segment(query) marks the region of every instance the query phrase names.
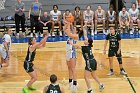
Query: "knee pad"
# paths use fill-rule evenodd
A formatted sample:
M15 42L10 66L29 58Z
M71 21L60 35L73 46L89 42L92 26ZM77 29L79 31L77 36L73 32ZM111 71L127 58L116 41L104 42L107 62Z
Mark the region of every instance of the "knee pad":
M117 57L117 59L120 65L121 63L122 65L122 57Z

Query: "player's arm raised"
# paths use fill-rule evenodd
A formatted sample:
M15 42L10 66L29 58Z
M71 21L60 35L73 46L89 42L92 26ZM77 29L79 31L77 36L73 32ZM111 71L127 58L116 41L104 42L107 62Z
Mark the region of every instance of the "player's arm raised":
M70 31L70 23L66 23L64 27L64 32L70 37L75 40L78 40L79 38L77 34L72 34ZM73 29L76 30L76 28Z
M38 43L34 44L32 47L36 49L38 49L44 47L45 47L47 38L48 38L48 31L47 33L43 39Z

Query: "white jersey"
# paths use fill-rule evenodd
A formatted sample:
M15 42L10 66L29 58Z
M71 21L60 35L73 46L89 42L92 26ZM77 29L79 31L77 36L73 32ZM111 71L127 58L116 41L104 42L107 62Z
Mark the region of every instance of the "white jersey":
M9 59L9 57L8 53L5 48L4 45L5 42L9 43L8 44L8 51L10 49L11 43L11 39L10 35L6 34L5 34L2 39L3 40L2 43L2 47L0 47L0 54L4 60Z
M85 19L84 20L89 22L90 21L94 19L94 15L93 17L94 13L91 9L88 13L87 9L85 12L84 10L84 17Z
M137 8L134 12L131 7L129 10L129 15L130 15L132 20L136 20L139 14L139 10Z
M122 10L121 12L120 10L119 17L121 17L121 20L124 21L128 20L129 14L127 11L123 14Z
M101 20L105 19L104 16L104 10L101 10L100 14L97 9L96 11L97 16L97 20Z
M54 10L50 11L50 14L52 17L53 22L54 21L58 21L58 17L61 15L61 11L57 10L57 12L53 12L55 11Z
M66 60L68 61L72 58L76 58L76 51L75 47L70 44L69 42L73 42L71 43L76 44L77 41L71 38L68 38L66 46Z
M110 11L108 11L108 18L110 21L114 21L115 19L115 12L114 10L111 14Z
M2 39L2 48L4 48L5 50L4 43L7 42L8 44L8 49L10 49L11 43L11 36L9 34L5 34Z

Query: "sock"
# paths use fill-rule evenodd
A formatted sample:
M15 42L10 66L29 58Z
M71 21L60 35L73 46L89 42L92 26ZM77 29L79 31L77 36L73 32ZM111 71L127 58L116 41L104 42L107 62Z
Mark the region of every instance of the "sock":
M73 82L72 81L72 79L69 79L69 83Z
M2 64L1 63L0 68L2 68Z
M73 85L77 85L77 81L75 81L74 80Z
M89 88L88 91L91 91L93 89Z
M120 71L126 71L122 68L120 68Z
M88 93L90 93L92 90L90 87L88 90Z
M111 72L113 72L113 69L110 69Z

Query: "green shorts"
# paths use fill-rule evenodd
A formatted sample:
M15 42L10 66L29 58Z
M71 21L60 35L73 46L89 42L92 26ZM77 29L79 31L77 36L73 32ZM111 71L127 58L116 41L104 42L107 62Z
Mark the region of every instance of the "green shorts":
M91 59L93 60L87 60L86 63L85 70L90 71L91 72L96 70L97 68L97 63L95 59Z
M114 56L118 57L122 57L121 51L119 52L121 53L117 54L118 48L114 48L112 49L110 48L108 52L108 57L113 57Z

